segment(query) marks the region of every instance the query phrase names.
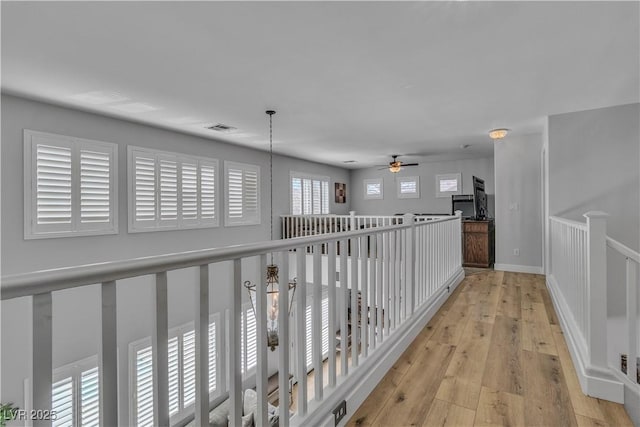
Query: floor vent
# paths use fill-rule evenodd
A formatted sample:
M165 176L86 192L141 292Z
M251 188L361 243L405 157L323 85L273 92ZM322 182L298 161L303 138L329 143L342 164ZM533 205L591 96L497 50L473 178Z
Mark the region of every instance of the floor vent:
M620 356L620 360L621 370L624 374L627 374L627 355L625 354L621 354ZM636 373L636 377L637 383L639 383L640 385L640 357L636 359L636 366L637 368Z

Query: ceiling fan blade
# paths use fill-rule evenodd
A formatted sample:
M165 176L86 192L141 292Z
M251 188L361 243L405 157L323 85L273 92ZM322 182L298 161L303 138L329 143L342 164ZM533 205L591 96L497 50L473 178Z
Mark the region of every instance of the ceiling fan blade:
M416 163L402 163L401 167L402 165L402 167L407 166L417 166L420 164Z

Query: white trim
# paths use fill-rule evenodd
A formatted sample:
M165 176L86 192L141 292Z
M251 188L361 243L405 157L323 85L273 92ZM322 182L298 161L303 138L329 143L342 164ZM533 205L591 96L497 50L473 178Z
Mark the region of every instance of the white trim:
M24 240L69 237L119 234L118 223L119 212L118 205L118 144L24 129L23 133L24 155L23 161L24 215ZM37 204L36 181L33 176L36 161L34 137L51 140L52 146L65 147L71 150L71 223L68 227L37 226L36 221L37 214L34 208ZM93 149L110 155L109 211L110 219L109 223L81 223L80 218L80 152L85 149Z
M405 199L420 198L420 176L406 176L404 177L397 177L397 197L400 199ZM416 191L412 193L401 193L401 186L403 182L414 182Z
M363 179L363 195L365 200L384 199L384 183L382 178L373 178L371 179ZM368 193L368 185L372 185L370 184L375 184L379 185L380 190L380 194L372 194Z
M436 175L436 179L435 184L436 188L435 190L436 194L436 198L448 198L452 195L458 195L462 194L462 182L461 173L450 173L448 174L440 174ZM446 191L444 192L440 191L440 180L450 180L454 178L457 182L457 191Z
M537 266L514 265L508 264L495 264L493 269L502 271L522 273L539 274L544 274L543 267Z
M554 275L547 275L546 284L563 332L572 361L583 392L586 395L619 403L624 403L624 385L610 369L598 369L588 364L587 344L582 336L566 302L558 288Z

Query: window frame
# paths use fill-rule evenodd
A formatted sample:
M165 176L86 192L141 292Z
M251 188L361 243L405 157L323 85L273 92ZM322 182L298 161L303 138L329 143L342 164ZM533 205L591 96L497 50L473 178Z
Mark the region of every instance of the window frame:
M404 176L397 178L397 197L400 199L407 199L420 198L420 176ZM416 191L411 193L403 193L401 188L403 182L414 182L415 184Z
M186 334L193 332L195 333L195 326L193 322L191 322L172 328L168 330L168 341L178 337L178 411L170 416L170 424L172 425L182 420L194 410L195 401L188 405L184 406L184 367L183 363L184 351L183 341ZM152 347L152 341L151 337L145 337L129 344L128 363L129 361L129 385L130 425L137 425L137 409L136 400L137 384L136 367L137 353L142 350ZM218 312L209 315L209 325L214 324L215 336L214 358L216 367L215 378L216 385L213 390L209 389L209 399L211 403L224 392L226 392L226 386L222 380L222 371L220 367L222 362L220 333L221 329L221 314Z
M289 184L289 193L290 209L291 215L329 215L331 211L331 201L330 192L331 178L327 176L308 174L294 171L290 171ZM301 179L301 191L300 213L294 212L294 199L293 180L296 179ZM311 199L310 204L312 213L304 213L305 202L303 180L311 180ZM313 181L320 182L320 190L319 213L313 213L314 209L313 185Z
M78 426L82 425L82 395L81 391L82 385L82 374L93 369L98 369L98 414L100 410L100 387L101 373L99 368L97 354L83 359L64 365L53 370L52 377L52 392L55 384L60 381L66 378L71 378L72 390L72 426Z
M451 173L447 174L440 174L436 175L436 179L435 183L436 187L436 198L448 198L452 195L458 195L462 194L462 182L461 173ZM454 179L457 181L457 191L440 191L440 182L443 180L451 180Z
M384 183L383 178L372 178L368 179L363 179L363 192L365 200L379 200L384 199ZM368 191L368 184L378 184L380 188L380 194L370 194Z
M261 167L257 165L224 160L224 179L225 196L224 200L225 208L225 227L253 225L261 225ZM256 187L257 205L255 218L249 217L245 217L244 208L245 210L245 201L243 195L242 210L243 208L242 218L231 218L230 215L229 173L230 169L238 169L242 170L243 180L243 193L244 191L245 172L254 172L256 175Z
M165 151L129 145L127 149L127 171L128 205L127 209L128 223L128 233L134 233L194 229L215 228L219 226L220 210L221 203L219 177L219 159ZM154 162L154 220L142 225L136 218L135 158L137 154L152 158ZM162 162L176 162L176 219L161 219L161 174L160 164ZM187 164L196 164L196 207L198 219L183 218L183 187L182 174L183 166ZM213 180L214 218L201 218L202 212L202 187L201 183L202 173L202 167L214 168Z
M118 144L25 129L23 130L24 152L24 240L70 237L119 234L118 222L119 213L118 206ZM49 140L40 144L66 148L70 150L71 176L71 223L67 226L57 224L41 225L37 224L37 175L37 151L38 139ZM108 155L110 160L109 167L110 178L109 187L109 222L83 224L81 216L81 160L80 155L83 150L90 151L92 149Z

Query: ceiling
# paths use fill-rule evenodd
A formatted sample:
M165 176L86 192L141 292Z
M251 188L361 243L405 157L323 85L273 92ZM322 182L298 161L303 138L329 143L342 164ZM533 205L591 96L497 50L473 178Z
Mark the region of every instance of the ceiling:
M544 116L640 101L639 3L635 2L172 2L2 2L2 88L5 92L114 116L264 150L268 149L268 109L274 108L274 152L355 169L387 162L391 154L414 154L403 161L422 160L440 156L488 156L494 151L486 131L496 127L508 127L513 135L541 132ZM122 99L94 105L76 96L94 91L117 95ZM152 111L126 114L113 107L137 102L156 108ZM207 123L232 125L238 131L225 133L203 129Z

